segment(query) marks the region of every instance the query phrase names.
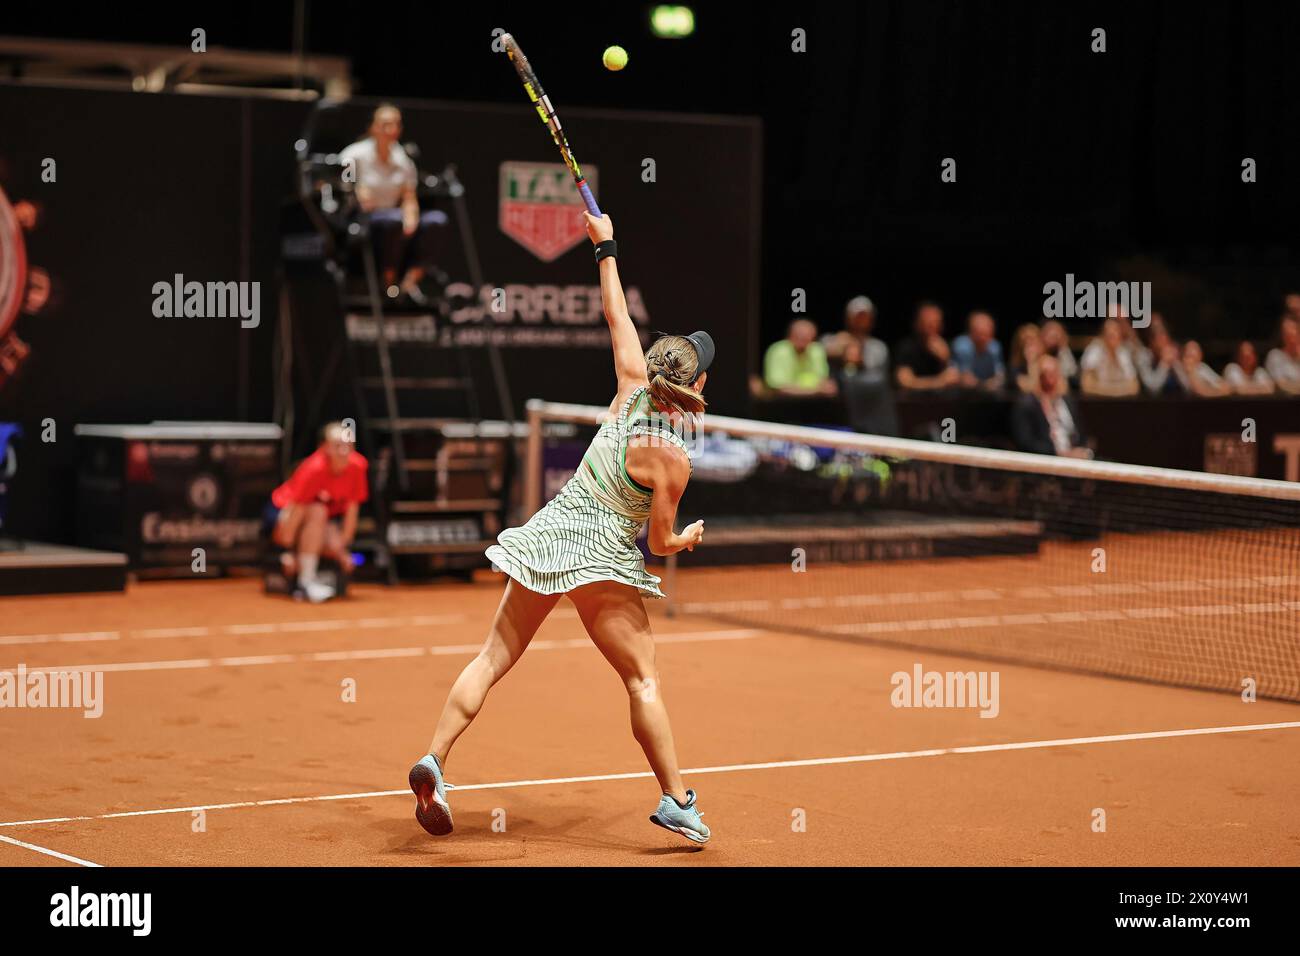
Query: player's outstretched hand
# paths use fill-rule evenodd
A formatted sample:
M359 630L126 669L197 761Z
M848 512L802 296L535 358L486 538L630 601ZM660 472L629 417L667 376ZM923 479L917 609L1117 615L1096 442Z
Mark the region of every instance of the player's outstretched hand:
M703 519L694 522L683 529L681 536L684 542L685 549L689 551L693 551L694 547L702 541L703 535Z
M588 235L594 245L613 238L613 224L608 214L604 214L598 219L585 210L582 214L585 218Z

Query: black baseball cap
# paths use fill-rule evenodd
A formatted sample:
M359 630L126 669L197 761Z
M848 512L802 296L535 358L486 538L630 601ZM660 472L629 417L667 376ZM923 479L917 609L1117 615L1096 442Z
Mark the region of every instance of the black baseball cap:
M697 355L697 371L693 382L702 374L707 371L715 357L715 345L710 335L704 331L696 331L684 337L693 345Z

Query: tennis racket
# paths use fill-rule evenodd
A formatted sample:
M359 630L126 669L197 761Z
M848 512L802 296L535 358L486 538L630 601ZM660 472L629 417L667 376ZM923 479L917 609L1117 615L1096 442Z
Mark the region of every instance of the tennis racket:
M590 214L599 218L602 214L582 173L579 165L570 148L560 122L529 61L512 35L506 32L501 38L509 58L513 64L533 105L543 122L547 126L560 153Z

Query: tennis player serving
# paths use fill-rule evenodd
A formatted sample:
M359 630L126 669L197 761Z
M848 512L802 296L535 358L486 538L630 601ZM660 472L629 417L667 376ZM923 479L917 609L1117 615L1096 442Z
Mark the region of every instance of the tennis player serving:
M461 671L448 696L428 752L409 772L410 785L417 798L416 819L430 834L443 835L452 831L452 814L445 795L443 773L451 748L478 713L490 689L521 657L539 626L564 594L572 600L592 641L617 672L629 696L632 729L661 788L662 797L650 821L702 845L711 837L697 807L695 791L684 789L655 660L655 647L642 597L663 598L659 578L648 572L635 540L647 521L649 550L660 557L694 548L703 538L702 520L674 533L676 510L692 471L680 425L705 409L702 393L715 349L708 333L660 336L644 354L618 278L612 220L583 213L598 263L604 311L611 335L618 391L575 476L522 527L504 530L485 554L510 577L489 634L478 656Z

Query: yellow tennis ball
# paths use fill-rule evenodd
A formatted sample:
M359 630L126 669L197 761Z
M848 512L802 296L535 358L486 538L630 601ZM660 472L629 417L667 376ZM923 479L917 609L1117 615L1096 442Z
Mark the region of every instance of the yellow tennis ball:
M607 48L604 52L602 59L603 65L608 69L612 71L617 71L621 70L626 66L628 59L628 54L621 46L615 45Z

